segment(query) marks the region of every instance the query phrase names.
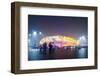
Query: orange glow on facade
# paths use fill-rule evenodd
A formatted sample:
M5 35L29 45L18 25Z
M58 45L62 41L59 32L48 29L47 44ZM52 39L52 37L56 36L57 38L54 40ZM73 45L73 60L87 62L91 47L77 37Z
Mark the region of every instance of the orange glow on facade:
M49 36L45 37L40 40L40 44L46 43L49 44L51 42L53 42L55 46L61 47L68 46L75 46L79 45L79 41L74 38L65 36L61 36L57 35L59 36Z

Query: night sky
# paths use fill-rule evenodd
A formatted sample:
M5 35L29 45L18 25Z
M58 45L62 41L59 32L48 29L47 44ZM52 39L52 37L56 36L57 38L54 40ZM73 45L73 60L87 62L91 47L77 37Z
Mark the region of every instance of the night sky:
M38 31L42 32L44 36L48 36L61 35L73 37L78 38L83 35L87 36L88 32L88 18L86 17L77 17L63 16L50 16L36 15L28 15L28 33L31 33L33 31Z

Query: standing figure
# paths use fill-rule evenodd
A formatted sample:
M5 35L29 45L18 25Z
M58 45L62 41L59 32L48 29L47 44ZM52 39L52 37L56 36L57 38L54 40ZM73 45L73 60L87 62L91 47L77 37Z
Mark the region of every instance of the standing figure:
M52 53L53 50L53 46L51 42L49 44L49 53Z
M47 54L46 53L47 49L47 44L46 41L43 45L43 53Z
M40 52L43 52L43 47L44 46L40 45Z

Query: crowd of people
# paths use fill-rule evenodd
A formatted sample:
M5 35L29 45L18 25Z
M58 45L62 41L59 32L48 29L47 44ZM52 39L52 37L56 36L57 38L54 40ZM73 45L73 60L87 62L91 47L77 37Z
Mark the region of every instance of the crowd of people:
M50 54L51 53L54 52L55 48L54 44L55 43L51 42L47 44L46 42L41 45L40 46L40 51L46 53L48 50Z

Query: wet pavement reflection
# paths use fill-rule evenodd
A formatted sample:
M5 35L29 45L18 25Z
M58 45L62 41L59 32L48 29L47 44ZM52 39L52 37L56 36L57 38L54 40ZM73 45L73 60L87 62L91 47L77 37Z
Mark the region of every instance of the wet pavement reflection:
M60 48L52 49L51 51L47 49L46 50L36 49L29 48L28 55L28 59L29 61L34 60L51 60L55 59L53 60L58 59L73 59L84 58L88 58L88 48L86 47L82 47L80 48Z

